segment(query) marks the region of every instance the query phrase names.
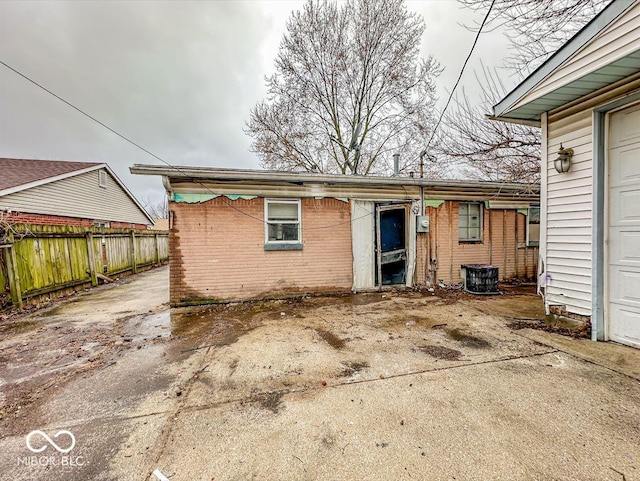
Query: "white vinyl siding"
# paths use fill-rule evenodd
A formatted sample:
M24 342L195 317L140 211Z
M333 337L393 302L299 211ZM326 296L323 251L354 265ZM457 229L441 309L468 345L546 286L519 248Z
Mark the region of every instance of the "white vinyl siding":
M12 210L18 212L33 213L129 223L150 224L149 220L140 209L114 179L107 172L108 178L106 187L100 187L99 170L91 171L0 197L0 208Z
M577 52L560 67L543 80L516 103L513 108L523 105L570 83L589 73L593 72L640 49L640 36L638 32L640 28L640 3L636 3L583 48Z
M545 301L547 305L564 305L569 312L584 315L591 315L591 286L592 184L592 110L586 110L579 113L548 124L547 170L546 261L547 284ZM575 150L570 171L560 175L553 166L553 162L561 145Z

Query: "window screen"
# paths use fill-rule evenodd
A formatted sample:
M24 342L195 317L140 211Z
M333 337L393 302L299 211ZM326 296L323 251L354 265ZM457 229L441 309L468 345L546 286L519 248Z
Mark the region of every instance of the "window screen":
M300 242L300 203L298 200L294 201L284 201L266 200L266 216L267 220L266 237L266 242Z
M529 207L528 223L527 236L527 246L538 246L540 237L540 206Z
M481 240L482 228L482 205L479 203L459 203L459 240L467 241Z

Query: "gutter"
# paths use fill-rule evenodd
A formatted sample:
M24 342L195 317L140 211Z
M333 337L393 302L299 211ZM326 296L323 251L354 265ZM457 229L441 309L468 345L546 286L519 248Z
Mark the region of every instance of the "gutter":
M539 194L540 185L528 184L473 181L444 181L405 177L401 178L395 177L323 174L250 170L208 168L204 167L169 167L156 165L136 164L130 168L131 174L142 175L160 175L168 178L169 183L182 180L198 183L202 181L233 181L245 183L250 182L277 183L292 183L301 185L307 183L389 186L411 186L445 190L468 189L476 191L486 191L501 192L510 191L521 192L525 190L533 194Z
M491 115L486 113L485 116L488 120L497 121L528 126L534 127L541 128L541 120L530 120L514 118L504 117Z

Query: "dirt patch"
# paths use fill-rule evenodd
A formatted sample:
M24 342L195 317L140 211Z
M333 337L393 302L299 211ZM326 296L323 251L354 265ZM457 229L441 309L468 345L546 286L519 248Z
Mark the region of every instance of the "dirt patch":
M447 330L445 331L449 337L459 342L464 346L474 348L485 349L491 347L491 344L485 340L481 338L465 333L459 329L455 328L456 329Z
M369 367L369 363L365 361L356 361L352 362L343 363L341 367L342 367L343 371L340 375L342 377L348 377L352 376Z
M542 320L516 320L506 325L511 329L516 330L528 328L554 333L573 338L590 338L590 324L586 324L578 329L572 329L551 325Z
M437 359L444 360L455 361L459 361L462 354L460 351L445 347L441 346L433 345L427 345L416 348L419 350Z
M270 393L266 393L260 394L255 396L255 399L262 408L270 411L275 414L279 413L283 406L282 399L284 392L272 392Z
M321 338L332 347L335 349L341 349L345 346L346 342L342 339L338 337L334 334L332 332L320 329L316 329L316 331Z
M375 325L379 328L386 329L401 326L410 327L415 325L425 327L430 327L439 322L427 316L407 314L396 314L398 315L393 315L383 320ZM401 311L403 309L397 309Z

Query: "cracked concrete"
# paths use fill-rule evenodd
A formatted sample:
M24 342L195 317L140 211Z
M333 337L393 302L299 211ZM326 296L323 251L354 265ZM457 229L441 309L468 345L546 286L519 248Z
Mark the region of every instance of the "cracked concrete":
M445 299L429 294L391 292L176 310L166 308L167 269L156 270L56 307L49 315L35 314L13 321L19 328L3 327L9 335L0 340L0 383L2 407L0 477L13 480L156 480L155 468L174 481L362 479L623 480L640 479L640 352L623 346L572 339L530 329L512 330L507 326L514 317L541 318L541 301L533 295L512 295L481 299L462 294ZM76 445L66 459L81 465L61 465L63 457L48 445L42 453L49 465L30 464L24 436L36 428L52 435L65 428L76 436Z

